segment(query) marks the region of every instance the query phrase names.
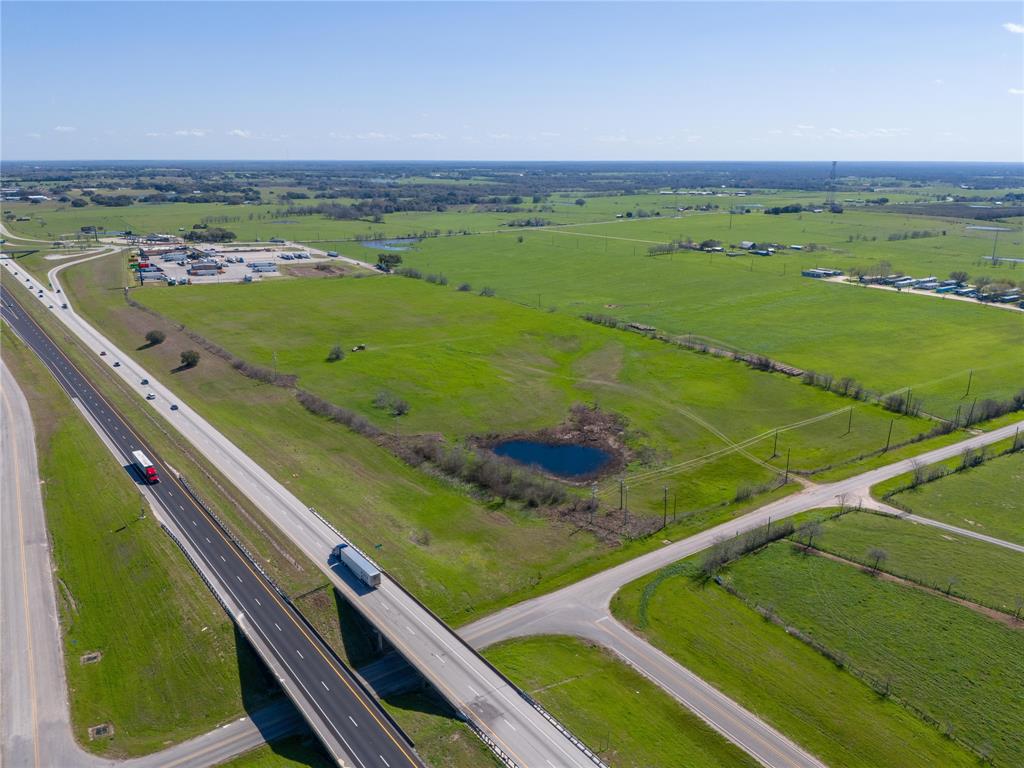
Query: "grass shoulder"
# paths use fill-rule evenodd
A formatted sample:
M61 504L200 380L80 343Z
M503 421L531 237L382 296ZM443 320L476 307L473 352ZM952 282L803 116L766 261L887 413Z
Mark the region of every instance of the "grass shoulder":
M602 648L576 638L557 636L542 636L508 641L487 649L483 654L599 754L606 763L624 768L648 768L686 765L692 768L753 767L758 762L726 740L660 688Z
M51 539L74 736L90 751L118 758L151 752L203 732L277 696L278 688L175 545L159 528L131 480L32 353L4 327L5 360L26 392L36 425L48 527ZM106 723L114 725L114 736L90 741L87 728ZM100 660L86 664L81 657L99 651Z

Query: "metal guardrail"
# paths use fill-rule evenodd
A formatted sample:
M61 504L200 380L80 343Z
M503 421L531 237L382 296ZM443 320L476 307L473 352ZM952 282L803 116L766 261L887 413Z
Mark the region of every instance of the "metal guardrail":
M211 583L199 565L185 547L181 540L174 534L166 524L160 522L160 526L163 530L179 548L218 602L227 615L234 621L235 618L216 588Z
M460 718L475 734L496 756L502 764L509 768L521 768L518 764L472 720L466 717L463 713L459 713Z
M581 740L566 728L543 707L485 658L455 631L451 629L451 634L468 650L481 661L539 713L599 768L609 767ZM389 580L437 622L447 627L447 624L377 563L348 539L331 523L313 508L309 506L310 511L338 537L361 554L384 574L388 576ZM517 766L499 746L495 743L469 718L464 716L465 720L490 749L508 766Z
M182 473L176 473L177 478L195 502L205 511L221 530L246 557L250 562L273 587L281 597L287 599L287 595L276 582L265 570L258 560L222 520L206 501L191 485Z

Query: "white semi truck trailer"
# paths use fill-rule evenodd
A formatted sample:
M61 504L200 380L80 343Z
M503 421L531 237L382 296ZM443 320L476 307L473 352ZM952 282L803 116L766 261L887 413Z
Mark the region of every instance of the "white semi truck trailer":
M352 546L343 543L338 545L333 549L333 554L339 562L343 563L364 583L373 588L379 587L381 580L381 571Z

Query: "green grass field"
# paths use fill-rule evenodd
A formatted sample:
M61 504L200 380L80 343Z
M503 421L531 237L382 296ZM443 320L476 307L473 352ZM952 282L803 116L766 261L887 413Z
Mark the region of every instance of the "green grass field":
M255 749L229 761L220 764L220 768L333 768L333 764L313 736L292 736Z
M814 547L866 565L873 564L867 552L876 547L884 550L888 557L881 565L882 570L972 601L1011 614L1017 610L1017 599L1024 600L1024 559L1017 553L980 541L948 533L932 527L869 512L851 512L824 523L822 535L815 540Z
M115 403L165 459L186 472L195 487L242 539L249 551L255 553L276 582L292 595L297 606L341 657L354 668L376 657L376 651L368 631L351 606L336 598L321 573L212 467L193 464L195 457L175 439L160 429L147 407L133 395L125 396L107 367L96 364L90 352L83 358L73 343L68 351L74 361L86 370L92 369L102 392ZM434 764L462 768L475 768L490 759L489 753L467 727L455 720L447 708L439 704L430 692L415 692L384 702L400 725ZM267 757L253 759L273 760L286 753L298 760L308 752L287 749L286 744L282 751L266 750ZM30 311L45 327L53 325L46 312L29 303ZM260 705L251 685L240 684L244 701ZM263 668L258 666L254 683L263 679ZM10 284L5 274L0 273L9 288ZM116 260L110 260L110 267L116 267Z
M768 622L741 601L713 583L702 586L697 580L698 560L691 559L628 585L613 598L613 611L677 661L767 721L829 765L898 768L977 765L977 759L891 699L882 698L867 685L779 627Z
M603 649L575 638L543 636L509 641L487 649L484 655L536 699L578 737L595 750L606 763L623 768L718 768L728 766L756 766L757 762L721 736L654 684Z
M696 502L702 506L730 497L741 483L760 484L772 475L756 461L771 461L775 430L781 431L775 467L785 466L785 452L792 450L792 468L811 470L884 447L890 419L879 407L825 393L778 374L757 373L740 364L573 319L418 281L392 277L333 281L280 281L275 284L204 286L202 292L147 289L133 293L139 301L254 363L299 375L299 385L366 416L386 430L442 433L457 440L473 434L514 433L558 424L574 402L596 403L627 418L636 444L651 447L658 458L632 473L640 511L660 501L662 484L678 487L677 472L723 454L716 464L692 474L714 479L710 493ZM379 391L389 391L409 401L411 412L397 421L372 406ZM923 419L897 418L892 442L900 442L931 427ZM363 342L368 348L334 364L325 361L328 352L336 342L346 349ZM852 433L846 434L850 406L855 408ZM734 448L741 443L750 456Z
M990 307L821 282L799 276L802 267L868 265L878 260L875 255L842 257L837 253L797 253L791 251L768 258L732 257L689 252L653 257L645 255L650 244L689 233L696 240L722 234L712 222L729 218L723 214L710 214L669 221L640 221L581 228L578 235L565 230L526 232L521 243L511 233L426 241L404 255L406 262L427 272L444 272L455 285L465 280L475 287L490 286L502 297L530 306L553 307L566 314L600 313L654 326L673 335L696 334L716 343L767 355L799 367L853 378L875 391L888 392L910 386L929 412L952 416L965 391L970 370L974 371L972 395L1005 399L1022 387L1024 316ZM957 266L976 272L971 256L966 267L951 259L941 265L910 257L907 271L944 275ZM807 233L785 231L785 220L766 232L785 241ZM961 242L979 252L985 243L966 237ZM870 226L882 226L889 218L875 213ZM885 244L921 248L923 240ZM760 216L759 227L785 217ZM623 240L599 237L601 231ZM735 231L736 241L747 236Z
M376 252L343 239L375 233L391 236L427 231L486 233L467 236L429 238L404 255L408 263L428 271L443 272L456 284L463 281L496 289L500 296L531 306L555 307L562 313L598 312L652 325L673 334L695 333L723 344L765 354L798 366L856 379L882 393L910 386L929 412L951 417L961 402L969 371L974 370L973 395L1005 399L1022 387L1024 316L968 303L822 283L799 277L800 268L820 265L848 269L889 263L891 270L944 277L955 269L999 279L1020 280L1012 264L991 264L992 233L966 229L967 220L904 215L895 205L885 209L849 208L845 214L729 215L729 206L814 201L818 193L768 193L744 199L664 195L589 196L584 207L572 205L573 192L551 196L552 213L533 212L497 214L464 207L442 212L389 214L382 223L327 220L320 216L274 217L275 205L163 204L113 208L12 204L34 221L10 223L19 234L49 238L88 224L138 231L175 231L210 216L245 239L279 237L319 242L355 257L372 260ZM648 246L684 237L718 239L728 244L750 239L804 245L814 242L827 249L816 253L785 251L768 258L710 256L690 252L647 257ZM554 229L495 230L509 220L526 215L541 215L564 226ZM1024 238L1014 230L998 241L998 256L1024 258ZM721 204L719 212L675 214L677 205ZM615 220L616 214L641 209L662 213L659 217ZM887 238L916 230L932 232L935 236L891 241ZM899 328L900 343L894 343L893 328ZM822 328L828 331L828 344L822 344ZM930 193L906 191L907 196Z
M935 596L905 586L881 580L848 565L818 557L807 557L788 542L779 542L730 566L726 579L751 604L772 608L782 622L797 629L842 657L855 673L868 677L876 687L888 686L893 696L949 730L980 754L990 754L995 765L1019 765L1024 759L1024 732L1015 726L1024 720L1024 633Z
M917 514L1018 543L1024 544L1024 453L1018 453L997 457L978 467L948 476L895 495L889 500Z
M5 362L16 373L32 407L40 453L40 465L62 625L72 722L76 738L90 751L115 757L149 753L203 732L242 713L243 707L257 707L277 693L276 685L178 549L149 514L140 520L141 499L137 490L38 360L4 327ZM110 739L88 740L88 727L111 722L116 732ZM81 664L81 656L94 650L103 653L100 662Z
M593 536L511 505L486 506L462 488L407 467L374 443L304 411L287 391L242 378L219 359L206 354L197 368L184 374L166 374L163 380L308 503L326 515L364 547L382 546L376 557L443 617L457 624L495 608L568 583L610 565L662 545L662 539L690 534L792 490L792 484L751 502L696 511L687 497L680 496L679 521L658 535L614 547L598 542ZM68 270L63 280L80 310L151 371L168 371L177 366L179 352L193 343L170 326L165 344L146 350L136 350L140 338L156 319L126 305L115 287L120 265L117 259L102 259ZM734 480L723 474L719 494L734 488ZM261 550L274 559L273 551L264 543Z

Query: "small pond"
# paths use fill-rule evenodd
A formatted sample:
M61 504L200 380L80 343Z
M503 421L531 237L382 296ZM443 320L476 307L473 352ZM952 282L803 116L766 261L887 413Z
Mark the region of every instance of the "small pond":
M360 241L363 247L379 250L390 251L404 251L409 249L413 245L419 242L419 239L394 239L382 240Z
M507 457L523 465L536 465L552 475L569 479L576 479L594 474L604 467L613 457L607 452L598 448L574 444L550 444L527 440L509 440L494 445L492 449L496 454Z

